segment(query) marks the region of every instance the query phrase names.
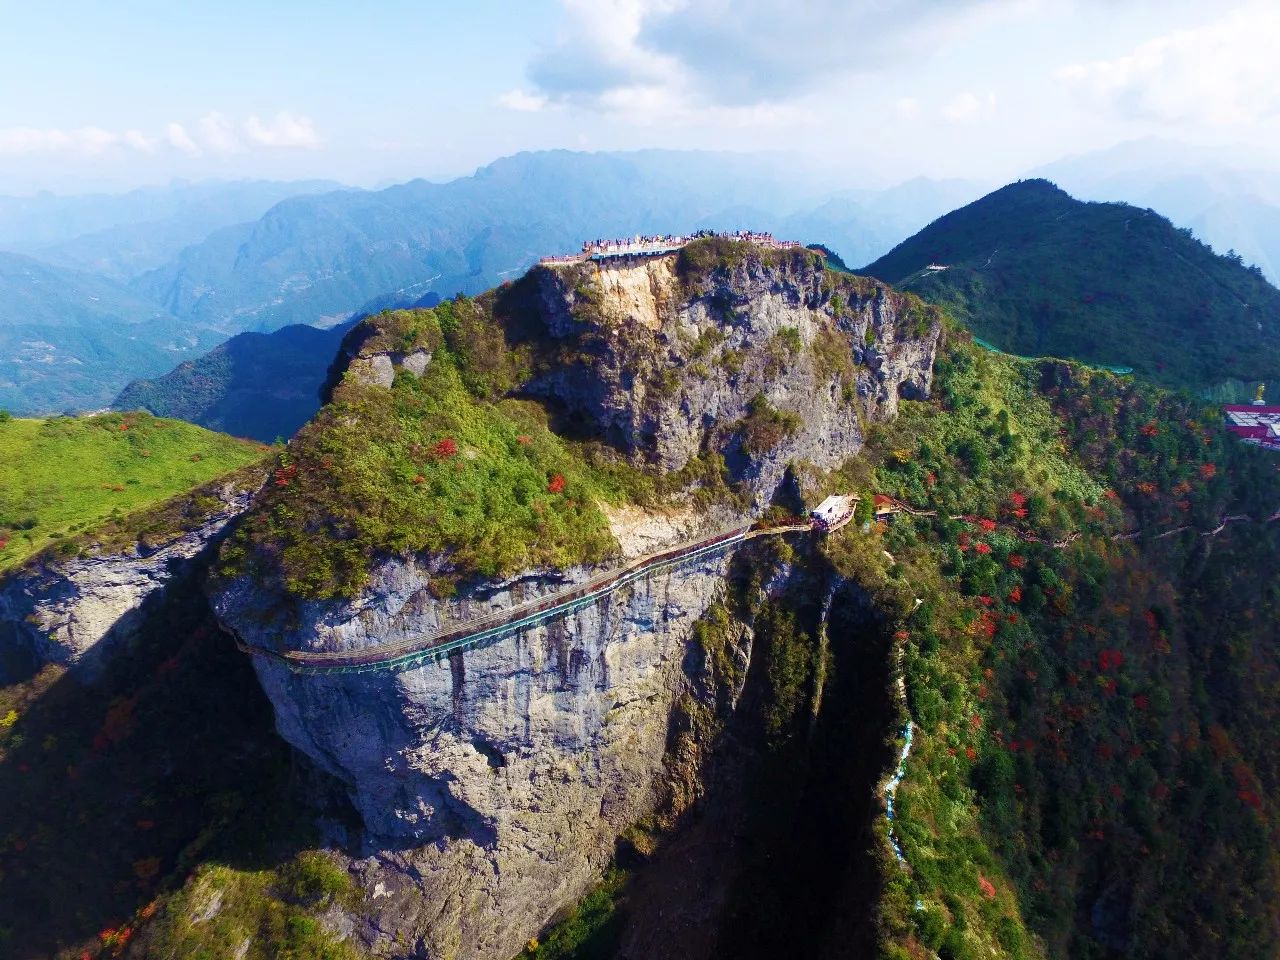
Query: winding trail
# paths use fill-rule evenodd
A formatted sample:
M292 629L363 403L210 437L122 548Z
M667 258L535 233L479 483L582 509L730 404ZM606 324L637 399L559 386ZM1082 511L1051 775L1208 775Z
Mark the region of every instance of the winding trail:
M1079 540L1083 534L1079 531L1074 531L1061 540L1051 540L1023 530L1005 522L991 521L997 527L1025 542L1049 546L1055 549L1062 549ZM1232 523L1255 522L1255 518L1247 514L1224 515L1216 527L1207 531L1196 531L1200 537L1211 537L1219 535ZM908 515L919 517L938 517L937 511L917 509L895 498L889 498L894 506ZM1153 535L1152 539L1163 539L1195 528L1189 524L1184 524ZM1111 535L1111 541L1124 541L1137 539L1145 532L1144 528L1133 531ZM979 525L984 519L971 515L948 515L948 519L954 521L962 520L973 525ZM1272 514L1256 522L1269 523L1280 519L1280 508Z

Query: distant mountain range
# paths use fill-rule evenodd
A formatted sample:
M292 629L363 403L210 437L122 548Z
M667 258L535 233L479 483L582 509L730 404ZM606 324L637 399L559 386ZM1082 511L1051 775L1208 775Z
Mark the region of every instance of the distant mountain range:
M518 155L491 163L472 176L440 184L420 180L374 192L342 192L295 198L280 203L256 223L222 230L165 266L135 280L132 289L177 315L217 328L268 331L289 323L331 323L367 308L378 298L407 302L431 291L443 296L480 292L521 273L545 253L574 250L587 237L687 231L699 227L772 229L800 239L821 239L840 250L845 243L860 253L888 249L906 222L913 228L978 192L972 185L918 181L900 191L913 197L907 214L887 214L899 205L872 206L865 196L833 196L797 212L782 206L801 202L787 176L736 156L650 152L631 154L589 154L553 151Z
M127 377L124 370L153 375L168 368L185 353L199 353L217 343L216 337L191 330L164 310L113 281L97 275L56 267L15 253L0 254L0 407L15 412L95 408L107 405Z
M1206 391L1233 380L1239 385L1280 378L1280 291L1237 259L1222 256L1154 212L1124 204L1080 202L1044 179L1014 183L941 218L863 270L948 308L978 335L1004 351L1024 355L1048 355L1132 368L1142 376L1168 385Z
M47 279L70 267L74 281L17 287L0 281L0 323L10 328L10 342L53 345L57 358L27 352L0 369L0 405L22 414L99 407L136 377L152 377L187 357L242 332L268 332L296 323L327 327L376 309L417 304L425 298L480 292L522 272L542 254L575 249L587 237L690 230L699 227L771 229L783 236L822 240L854 260L882 253L897 239L981 190L968 182L915 180L887 192L825 190L803 171L771 159L729 154L647 151L625 154L592 154L552 151L505 158L449 183L417 181L376 191L333 189L327 183L230 184L137 191L118 197L0 199L0 242L37 258ZM37 293L61 288L41 305ZM84 267L97 271L91 284Z
M974 182L915 179L886 190L832 188L829 181L776 157L696 152L581 153L550 151L507 157L445 184L420 180L375 191L341 189L329 182L203 184L150 188L118 196L2 198L0 207L0 279L0 406L24 414L101 407L133 379L154 377L241 332L267 333L293 324L332 327L360 314L489 288L518 275L545 253L574 250L586 237L686 231L697 227L767 229L782 237L826 244L850 263L872 262L924 224L979 197L984 188ZM1153 207L1224 251L1231 247L1271 276L1280 262L1280 185L1265 175L1239 171L1222 159L1155 140L1059 161L1049 171L1082 196L1127 199ZM1097 356L1125 345L1124 332L1091 350ZM159 407L167 388L146 395ZM1204 363L1195 383L1210 375Z
M185 247L200 242L216 229L258 219L277 203L291 196L338 190L342 185L332 181L234 181L192 184L178 182L165 187L147 187L120 194L61 196L45 193L29 197L0 196L0 249L23 253L58 266L97 273L121 282L168 262Z

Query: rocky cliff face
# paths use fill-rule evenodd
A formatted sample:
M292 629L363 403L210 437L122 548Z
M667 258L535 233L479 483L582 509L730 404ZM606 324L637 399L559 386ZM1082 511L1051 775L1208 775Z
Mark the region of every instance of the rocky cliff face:
M49 663L65 664L84 680L95 679L114 649L131 638L143 618L143 606L175 578L187 574L192 564L223 531L231 519L249 507L252 489L239 481L216 483L201 491L199 516L190 516L170 535L119 550L90 540L74 559L45 555L0 580L0 643L12 668L37 668Z
M254 659L283 737L347 786L366 827L361 854L351 861L369 896L362 914L342 921L378 955L508 959L559 910L581 896L611 857L618 834L653 809L668 747L673 704L699 680L690 634L722 588L727 561L723 554L657 574L566 618L410 670L299 676L268 656ZM524 342L537 344L532 373L515 392L540 398L571 430L608 441L641 468L664 474L719 457L736 499L712 505L677 495L666 508L615 508L608 517L622 554L640 554L752 516L773 499L792 464L832 469L860 449L865 421L893 415L899 395L927 393L940 325L917 304L869 281L827 273L809 252L765 256L733 248L725 261L689 262L685 254L611 265L536 270L522 282L535 307L522 318ZM218 616L246 645L267 650L349 650L394 643L454 621L555 591L593 572L531 570L513 578L466 583L450 600L438 600L431 581L449 568L447 556L384 557L355 597L302 601L249 576L219 584L213 599ZM367 333L347 338L345 369L367 384L386 386L408 358L435 347ZM742 656L750 656L749 631L744 627Z
M711 271L686 254L606 262L538 271L546 336L561 345L564 360L527 385L530 392L543 396L637 459L664 471L678 471L710 450L724 455L731 480L749 487L758 506L768 501L789 463L801 462L829 471L860 449L864 424L896 414L898 396L927 396L940 329L936 316L882 285L824 269L819 257L809 252L752 257L735 250Z
M563 906L580 897L611 859L616 836L652 809L666 748L668 715L684 684L686 647L693 624L720 590L726 560L719 558L645 581L573 616L416 669L333 676L298 676L274 660L254 659L262 682L276 708L278 729L286 739L347 785L366 828L363 852L352 864L369 896L365 914L354 921L355 933L379 955L471 958L512 956ZM413 565L396 563L383 570L362 616L388 625L440 616L429 602L402 618L403 598L419 595L429 576ZM554 578L526 578L517 585L493 585L484 594L485 605L509 605L519 596L560 586ZM218 610L250 644L277 640L251 631L251 613L224 595Z

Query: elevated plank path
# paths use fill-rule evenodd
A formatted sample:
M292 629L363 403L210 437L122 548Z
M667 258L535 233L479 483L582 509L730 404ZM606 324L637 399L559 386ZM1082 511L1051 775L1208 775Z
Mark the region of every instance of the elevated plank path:
M824 520L817 512L809 519L791 518L778 522L758 521L635 559L624 566L604 572L552 594L468 620L452 621L436 630L396 643L342 651L270 650L236 641L245 652L285 664L292 671L303 675L342 674L410 668L457 652L486 646L512 634L586 608L609 595L656 572L723 552L754 538L804 532L833 532L851 521L854 498L831 498L846 500L838 514ZM1076 531L1057 542L1002 524L998 525L1023 541L1063 549L1082 536ZM937 511L917 509L895 498L886 498L895 510L917 517L937 517ZM1244 514L1224 517L1217 529L1199 532L1202 537L1216 536L1232 523L1253 520ZM1192 528L1183 526L1155 535L1158 540ZM957 514L949 519L978 524L980 518ZM1112 535L1113 540L1134 539L1142 532ZM1261 522L1268 523L1280 519L1279 510Z
M354 673L408 668L445 657L454 652L486 646L512 634L587 607L606 596L653 573L728 550L756 537L836 529L849 521L820 527L812 521L795 518L778 523L760 522L730 529L633 560L625 566L604 572L558 592L479 617L463 621L452 621L439 629L401 642L345 651L274 651L237 642L243 651L282 663L294 672L305 675Z

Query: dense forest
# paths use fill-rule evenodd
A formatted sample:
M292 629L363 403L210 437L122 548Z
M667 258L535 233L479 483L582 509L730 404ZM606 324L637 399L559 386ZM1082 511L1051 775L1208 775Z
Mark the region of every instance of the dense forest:
M982 956L986 944L1004 955L1069 957L1254 956L1272 953L1278 943L1277 867L1272 844L1277 759L1269 741L1279 669L1274 643L1280 592L1277 588L1280 492L1274 459L1225 437L1213 409L1111 375L1055 361L1021 362L960 347L939 364L938 400L911 408L878 439L877 482L905 501L938 510L937 518L902 517L884 535L902 588L925 600L899 627L910 716L917 733L898 802L897 833L905 853L905 869L889 861L881 928L889 955L915 956L922 944L946 957Z

